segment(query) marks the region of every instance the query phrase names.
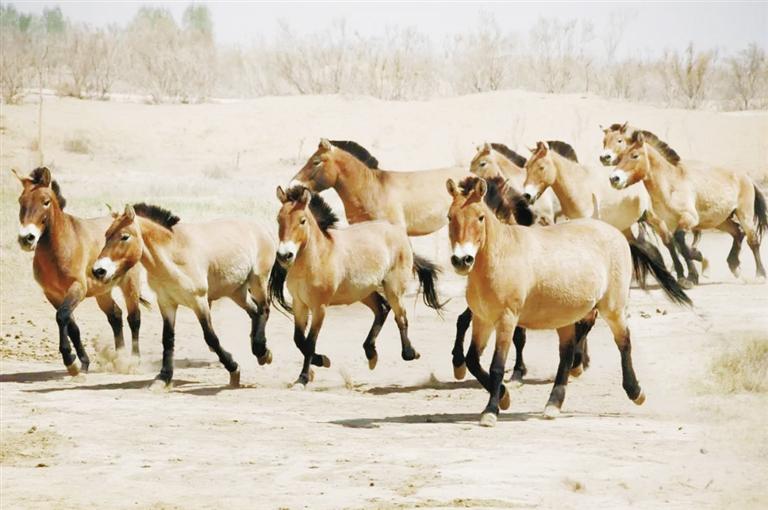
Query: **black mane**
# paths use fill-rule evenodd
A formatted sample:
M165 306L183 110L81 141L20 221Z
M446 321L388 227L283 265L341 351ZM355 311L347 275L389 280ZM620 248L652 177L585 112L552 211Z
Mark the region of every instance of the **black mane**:
M142 202L133 205L136 215L149 219L158 224L171 230L173 226L177 224L181 219L168 210L158 206L147 204Z
M501 221L509 223L512 218L517 225L530 226L535 222L535 213L530 209L530 205L526 199L509 185L505 185L506 181L502 176L485 179L487 186L487 190L483 200L487 205ZM476 184L481 178L474 176L470 176L463 179L459 184L462 195L466 196L474 189Z
M631 136L630 143L636 143L639 133L643 134L645 141L658 150L667 161L673 165L678 165L681 159L674 149L671 148L668 144L657 137L654 133L643 130L635 130Z
M374 169L378 169L379 162L375 157L371 155L369 151L354 141L350 141L330 140L330 143L336 147L341 149L353 155L369 168Z
M565 142L555 140L545 142L548 144L549 148L562 156L575 162L579 162L575 151L571 145Z
M60 209L64 209L66 205L66 200L61 193L60 186L56 180L51 180L51 188L55 195L60 208ZM38 167L31 172L29 177L34 185L39 185L42 181L43 174L47 171L50 173L50 170L45 167Z
M525 157L512 150L505 145L500 143L491 143L491 147L495 150L503 155L517 166L521 168L524 168L527 161Z
M333 211L329 204L318 194L313 193L309 204L309 208L320 228L324 232L331 228L335 228L339 220L337 216ZM290 188L285 192L287 201L296 202L300 200L307 189L306 187L299 185Z

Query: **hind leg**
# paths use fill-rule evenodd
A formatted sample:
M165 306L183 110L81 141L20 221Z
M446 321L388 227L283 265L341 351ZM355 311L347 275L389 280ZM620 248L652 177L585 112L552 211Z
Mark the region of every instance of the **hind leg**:
M597 317L597 311L596 309L591 312L583 319L575 324L575 330L574 334L575 340L574 355L572 367L570 371L570 375L576 377L580 376L589 366L590 362L588 351L587 337L594 325Z
M693 252L687 244L685 237L685 230L679 229L674 233L674 242L680 250L686 263L688 271L687 281L690 286L697 285L699 284L699 277L698 272L693 262L695 259Z
M458 316L456 326L456 336L454 346L452 352L452 362L454 369L454 375L457 380L462 380L466 374L466 366L464 352L464 341L465 335L472 321L472 311L468 308Z
M524 347L526 343L526 328L516 327L513 334L513 342L516 354L515 364L513 370L511 381L521 385L523 382L523 378L527 373L527 368L524 362L523 353Z
M573 324L557 330L559 340L559 363L555 378L554 384L544 411L545 418L554 418L560 414L560 410L564 401L569 372L574 362L574 357L576 334L576 328Z
M760 237L754 226L754 212L750 209L740 207L736 212L739 222L747 240L747 243L753 254L755 261L757 278L765 280L766 276L766 272L761 260L759 248L760 248ZM750 206L754 199L753 197L750 202Z
M385 297L392 309L399 330L401 342L401 355L403 360L408 361L414 360L420 358L420 354L414 349L408 336L408 321L406 312L402 300L405 290L405 278L388 278L383 284Z
M194 310L202 329L205 341L208 346L217 356L219 360L230 374L230 386L237 387L240 385L240 372L238 364L234 360L231 354L222 347L218 337L213 329L207 297L198 299Z
M740 267L740 262L739 257L742 243L744 238L744 234L739 224L734 221L732 217L729 217L726 221L717 227L718 229L728 233L732 236L732 246L727 257L728 266L734 277L739 278L740 274L739 265Z
M638 405L642 405L645 400L645 395L636 377L632 363L631 350L630 332L626 322L623 310L612 311L609 313L604 313L600 311L612 332L616 344L619 350L621 356L622 378L622 385L629 399Z
M125 348L123 333L122 312L112 297L110 293L100 295L96 296L96 300L99 307L107 317L107 319L112 329L114 338L115 350L119 352Z
M391 308L385 299L376 292L372 293L361 301L361 302L370 308L374 314L374 321L366 338L363 344L364 351L369 364L369 369L373 370L376 366L378 357L376 350L375 342L389 313Z

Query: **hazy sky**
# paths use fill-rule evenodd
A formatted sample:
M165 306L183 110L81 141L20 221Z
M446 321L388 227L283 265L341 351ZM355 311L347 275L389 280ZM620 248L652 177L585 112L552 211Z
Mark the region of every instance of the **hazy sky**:
M439 42L445 34L464 32L477 26L479 11L486 11L494 14L502 29L523 33L541 16L592 20L598 37L609 23L609 14L613 11L625 11L628 20L619 53L660 53L666 48L682 48L690 41L703 48L717 47L726 51L742 48L753 41L768 49L768 2L753 3L737 2L669 2L657 3L647 2L471 3L302 3L206 2L212 13L217 41L226 44L246 44L259 35L267 37L275 33L280 19L287 20L297 33L311 32L325 27L335 19L346 18L348 29L369 34L381 33L387 26L415 26ZM152 4L168 8L179 21L188 1L172 2L13 2L20 11L39 13L44 7L60 5L65 16L71 19L101 26L111 23L126 24L142 4Z

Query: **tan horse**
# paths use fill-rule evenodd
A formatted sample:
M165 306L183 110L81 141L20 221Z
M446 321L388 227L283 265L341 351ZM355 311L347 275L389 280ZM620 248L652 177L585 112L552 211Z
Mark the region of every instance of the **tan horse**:
M447 224L446 215L450 203L443 195L427 192L439 186L448 178L458 178L466 173L459 167L433 170L413 171L389 171L379 169L377 160L366 149L352 141L331 141L322 139L317 150L291 181L291 186L302 185L316 193L332 187L337 192L343 203L347 219L350 224L374 220L383 220L405 227L409 236L429 235Z
M161 207L143 204L127 205L123 214L115 216L105 235L106 241L98 259L93 265L92 272L101 281L108 282L120 277L140 262L146 268L149 285L156 294L163 321L163 353L162 368L152 386L160 388L170 385L173 374L174 333L176 313L179 305L192 309L201 325L206 343L230 373L230 386L239 387L240 375L239 366L222 346L212 326L209 303L227 296L247 312L252 322L251 347L260 364L271 363L272 355L267 346L265 328L270 310L267 285L274 259L275 245L273 239L263 228L242 221L224 220L192 224L177 224L180 219Z
M630 126L628 122L621 124L615 123L603 129L603 150L599 158L601 163L605 166L615 166L618 162L620 157L631 144L631 140L635 132L642 131L646 141L655 147L671 165L682 166L681 158L674 149L657 137L654 133ZM702 270L706 271L708 262L697 248L701 235L701 229L694 229L693 243L687 252L680 246L681 252L692 254L692 259L684 258L689 271L689 277L685 278L684 268L679 260L677 246L678 242L665 233L665 228L655 216L650 216L647 221L653 224L669 251L679 281L686 286L690 286L698 281L696 270L690 271L694 259L702 264ZM684 242L682 238L678 236L679 241ZM693 166L701 163L692 162Z
M18 242L24 251L34 251L33 268L34 276L48 300L56 309L56 318L59 334L59 351L70 375L76 375L81 371L88 372L90 361L82 342L79 329L73 313L82 300L94 296L100 309L104 312L113 331L116 351L120 352L125 348L123 334L122 312L111 296L112 287L119 287L124 295L132 337L132 353L139 356L140 303L147 304L140 297L140 274L137 268L106 284L92 279L90 273L91 264L97 259L103 234L111 221L110 217L85 219L63 212L66 202L48 168L41 167L34 170L29 177L24 177L13 171L24 187L19 199L20 207L19 219L21 226L19 231ZM80 366L71 351L70 340L74 346Z
M411 271L416 272L423 287L425 303L436 310L441 308L434 287L437 271L435 266L413 255L408 237L401 227L384 221L362 222L343 229L334 228L338 219L322 198L302 186L295 186L285 191L279 186L275 192L282 205L278 217L280 243L277 252L277 260L288 268L285 278L272 278L270 284L271 296L287 308L283 294L284 280L292 297L295 321L294 340L304 357L304 364L296 384L304 387L311 379L310 365L330 367L329 358L315 352L318 335L324 321L327 307L362 302L373 311L375 319L363 346L371 370L377 365L375 341L391 307L400 333L402 358L407 361L419 358L408 337L408 322L403 299ZM312 317L309 333L305 336L310 313Z
M720 167L705 168L673 165L651 144L646 142L644 133L636 130L628 148L621 156L616 168L610 176L610 182L616 189L625 189L641 181L652 198L654 210L661 220L660 224L664 237L674 233L686 259L695 258L684 242L685 232L697 229L719 229L730 233L733 237L733 244L727 259L729 267L734 275L738 277L740 247L744 234L753 253L758 278L765 278L766 274L759 253L760 242L763 234L768 227L768 217L765 198L754 183L746 174ZM689 279L693 275L693 284L698 280L695 268L692 264L689 268Z
M467 355L467 366L491 395L479 422L486 427L495 425L499 409L509 407L509 395L502 381L510 341L516 327L557 330L560 340L560 362L545 413L549 418L557 415L563 403L568 374L573 362L576 322L597 310L610 327L621 356L623 386L629 398L638 405L646 400L632 368L630 336L626 316L633 262L643 266L655 275L669 297L678 302L691 302L670 274L637 246L629 244L618 230L604 222L584 219L542 228L528 228L501 223L483 201L488 185L481 179L472 186L461 186L448 179L447 188L453 201L450 210L449 236L453 249L452 263L457 273L469 276L466 297L474 316L471 346ZM489 373L482 370L479 361L492 330L496 330L496 346Z
M525 165L527 161L525 157L510 149L506 145L499 143L487 143L477 148L477 152L470 164L470 172L486 180L501 176L507 179L509 183L513 188L522 192L526 177ZM532 206L532 210L536 214L539 224L546 225L555 223L556 216L559 212L559 205L553 191L549 187Z

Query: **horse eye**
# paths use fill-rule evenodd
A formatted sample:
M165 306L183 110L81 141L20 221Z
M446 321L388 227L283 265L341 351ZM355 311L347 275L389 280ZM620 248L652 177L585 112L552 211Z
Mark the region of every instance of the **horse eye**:
M639 154L633 154L631 157L631 159L637 159L639 158Z
M479 222L483 222L485 217L484 215L480 215L478 219L479 219Z
M121 241L126 241L130 239L130 234L126 233L125 233L121 235Z
M483 161L480 163L480 167L484 167L488 164L487 163L486 161Z
M302 219L301 217L300 224L302 225L306 224L307 219L304 216Z
M314 166L320 166L322 164L322 160L314 160L313 163Z
M616 142L620 144L623 143L625 142L621 139L620 139Z
M48 199L47 199L43 201L43 205L46 207L48 207L50 205L51 201Z

